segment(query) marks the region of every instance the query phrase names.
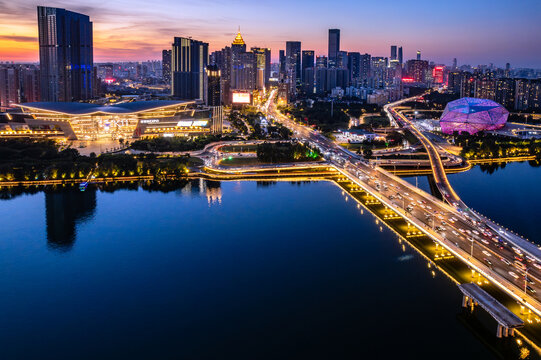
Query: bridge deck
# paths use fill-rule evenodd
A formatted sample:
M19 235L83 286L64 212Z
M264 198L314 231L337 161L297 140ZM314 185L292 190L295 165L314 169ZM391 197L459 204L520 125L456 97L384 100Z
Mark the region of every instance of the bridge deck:
M517 316L484 290L474 283L463 284L458 285L463 294L469 297L475 301L492 316L493 316L500 325L509 328L515 328L524 326L524 321Z

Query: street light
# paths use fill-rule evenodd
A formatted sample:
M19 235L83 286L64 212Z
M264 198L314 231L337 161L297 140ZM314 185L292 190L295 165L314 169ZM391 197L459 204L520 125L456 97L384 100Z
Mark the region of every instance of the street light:
M528 293L527 292L527 279L529 268L526 268L525 272L524 289L524 294Z

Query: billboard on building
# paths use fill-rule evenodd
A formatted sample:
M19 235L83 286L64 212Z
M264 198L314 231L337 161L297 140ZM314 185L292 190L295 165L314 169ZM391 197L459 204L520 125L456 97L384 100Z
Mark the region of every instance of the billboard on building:
M250 93L244 92L233 92L232 95L232 103L237 104L250 104L251 102L251 97Z

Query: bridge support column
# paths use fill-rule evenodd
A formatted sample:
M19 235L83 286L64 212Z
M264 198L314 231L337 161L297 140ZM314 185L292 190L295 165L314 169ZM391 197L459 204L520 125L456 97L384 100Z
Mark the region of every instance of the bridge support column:
M466 308L467 306L468 301L468 297L464 295L463 296L462 303L462 307Z
M497 337L500 338L502 337L502 325L498 324L497 331Z
M504 326L503 333L504 337L508 337L509 335L509 328L505 327Z
M472 298L470 297L468 300L468 305L471 309L473 312L474 308L474 302Z
M510 331L510 336L513 337L515 336L515 328L511 328Z

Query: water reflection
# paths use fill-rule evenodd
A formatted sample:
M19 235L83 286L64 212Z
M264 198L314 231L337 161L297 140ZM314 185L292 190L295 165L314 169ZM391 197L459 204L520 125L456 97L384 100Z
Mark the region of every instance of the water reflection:
M90 188L83 192L72 188L61 191L45 191L45 202L47 243L50 248L60 251L69 251L72 247L75 241L76 235L76 226L93 218L96 207L96 189Z
M0 189L0 200L11 200L23 195L29 195L43 191L45 195L45 211L47 242L49 248L56 251L65 252L71 250L76 240L77 226L93 219L97 205L97 191L111 193L119 190L136 191L140 189L150 192L175 193L180 196L206 196L209 206L221 205L222 199L221 182L194 178L194 180L159 182L114 182L103 184L92 184L84 191L80 191L77 185L40 186L24 187L12 187Z

